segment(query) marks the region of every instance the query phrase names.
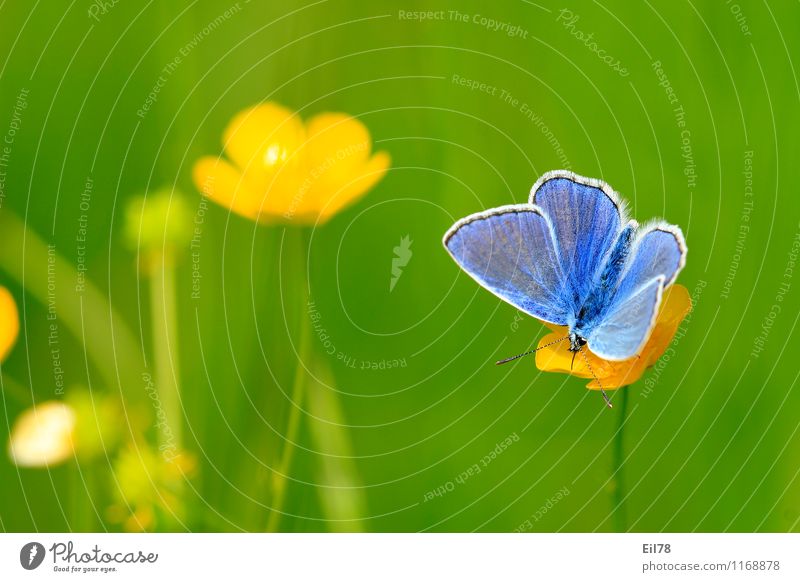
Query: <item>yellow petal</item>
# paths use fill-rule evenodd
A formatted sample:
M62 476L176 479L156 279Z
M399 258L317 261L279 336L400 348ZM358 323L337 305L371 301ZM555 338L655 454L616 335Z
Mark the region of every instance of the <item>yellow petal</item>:
M593 378L592 370L600 379L611 371L610 363L599 358L586 349L582 350L585 356L569 351L570 344L568 339L564 339L568 332L566 327L562 327L559 331L546 335L540 340L536 354L536 366L543 371L566 373L584 378ZM587 358L591 367L591 372L586 363Z
M299 215L318 216L320 221L324 222L365 194L370 189L383 177L390 164L390 157L383 151L370 158L372 143L369 132L361 121L342 113L322 113L308 121L308 141L304 150L308 163L309 188L298 210Z
M19 333L19 317L17 307L12 295L6 288L0 286L0 361L4 360L15 343Z
M195 165L193 169L193 179L197 188L207 197L216 203L250 219L255 219L265 194L254 190L238 169L224 159L211 157L202 157Z
M691 310L692 306L690 294L684 286L675 283L665 291L656 325L648 342L642 352L642 356L646 358L647 366L653 365L664 352L675 334L682 321Z
M308 141L305 147L310 171L319 173L330 185L342 184L350 180L353 174L363 165L370 155L372 144L370 135L366 127L358 120L342 113L323 113L312 118L307 122Z
M320 209L320 222L325 222L336 214L362 197L380 181L386 173L392 160L387 152L378 152L363 166L352 174L350 180L337 191L329 190L328 198Z
M299 191L307 173L308 163L302 150L306 140L306 132L301 120L295 113L274 103L267 103L246 110L238 114L227 127L224 135L226 152L242 176L232 198L220 198L220 203L227 203L233 211L252 219L268 222L283 219L290 219L301 195Z
M71 407L59 401L48 401L24 411L17 419L11 432L8 447L8 451L12 461L18 466L31 467L39 467L53 465L64 461L73 455L73 436L77 420L76 415Z
M682 321L691 308L691 300L687 289L681 285L672 285L665 292L659 311L657 322L646 344L639 355L621 362L603 360L587 350L583 350L599 382L594 377L587 367L580 354L575 357L574 368L570 368L573 353L568 350L569 344L566 340L539 350L536 355L536 365L540 370L566 373L585 378L593 378L587 387L591 389L614 389L631 384L640 378L647 368L655 363L667 348ZM543 346L566 335L568 329L563 327L541 339L538 346Z
M225 130L224 137L224 144L227 154L240 171L251 175L255 181L260 181L273 172L287 165L294 170L299 169L300 161L296 154L305 142L305 131L299 116L289 110L274 103L266 103L245 110L236 115Z

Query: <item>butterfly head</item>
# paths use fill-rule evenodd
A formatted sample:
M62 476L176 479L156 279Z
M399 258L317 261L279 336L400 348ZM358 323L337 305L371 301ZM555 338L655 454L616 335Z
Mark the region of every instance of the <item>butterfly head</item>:
M570 342L569 351L574 352L580 351L583 346L587 344L587 340L574 331L571 331L568 337Z

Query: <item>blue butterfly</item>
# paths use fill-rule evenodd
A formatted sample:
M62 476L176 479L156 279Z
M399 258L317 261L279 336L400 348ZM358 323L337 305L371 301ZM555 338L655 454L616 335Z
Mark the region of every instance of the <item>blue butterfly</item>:
M654 327L664 289L673 283L685 263L687 248L681 228L657 220L642 226L627 218L624 201L605 182L580 176L564 169L545 173L532 188L529 203L504 206L471 215L458 221L445 234L443 243L458 265L482 286L520 310L543 321L567 327L572 357L585 345L596 355L604 360L621 361L637 355L645 345ZM497 363L508 362L530 352Z

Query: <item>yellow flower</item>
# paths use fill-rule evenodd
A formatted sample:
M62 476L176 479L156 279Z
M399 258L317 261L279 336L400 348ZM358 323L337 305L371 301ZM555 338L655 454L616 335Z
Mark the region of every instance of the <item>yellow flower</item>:
M69 405L58 401L47 401L24 411L17 419L12 429L8 446L8 451L12 461L18 466L29 467L50 466L64 461L73 456L73 438L77 420L75 412Z
M146 274L152 275L155 270L162 268L161 261L166 261L170 266L179 252L189 246L192 236L192 213L186 200L179 191L165 188L143 195L137 196L129 200L125 210L124 234L130 248L139 251L140 266Z
M135 197L128 201L125 211L124 233L130 248L140 248L148 252L154 249L161 251L165 248L182 248L189 245L192 237L192 212L183 195L178 191L166 188Z
M289 221L311 224L325 222L341 210L361 197L383 177L391 163L387 152L372 153L372 142L368 130L360 121L342 113L322 113L313 117L304 124L296 113L274 103L266 103L243 111L233 118L224 132L224 146L228 159L204 156L194 165L193 176L195 184L202 193L217 203L247 218L264 222Z
M0 357L0 361L4 360L15 343L19 333L19 318L17 308L13 298L10 292L6 288L0 287L0 323Z
M170 530L178 527L185 518L185 509L182 495L185 481L194 470L195 462L193 457L185 453L175 455L171 454L168 458L145 445L132 444L122 450L113 464L114 476L112 488L116 502L109 508L109 516L112 521L121 522L126 531L150 531L157 528Z
M691 299L686 288L676 284L666 290L659 311L658 319L649 339L639 355L624 361L610 361L601 359L588 350L584 351L589 361L592 372L587 368L586 363L581 356L576 357L573 364L573 353L568 350L569 342L562 341L543 348L546 344L559 340L567 335L567 327L548 325L554 332L543 337L539 343L540 349L536 353L536 365L541 371L559 372L571 374L583 378L593 378L586 388L593 389L614 389L631 384L640 378L646 369L654 364L667 348L682 321L691 309ZM592 371L601 382L594 381Z
M76 456L82 460L88 460L113 447L119 442L121 428L119 424L120 408L116 399L105 396L94 396L84 389L70 391L64 401L51 400L34 406L22 412L15 422L9 439L8 450L12 461L19 466L32 467L43 467L58 464Z

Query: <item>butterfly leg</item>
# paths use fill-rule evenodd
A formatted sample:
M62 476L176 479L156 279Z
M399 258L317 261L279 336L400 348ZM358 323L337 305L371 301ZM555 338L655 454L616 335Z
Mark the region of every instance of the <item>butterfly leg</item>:
M601 393L604 399L606 404L609 408L613 408L613 406L599 379L593 370L590 363L588 358L583 350L581 345L581 348L579 350L590 372L600 388Z

